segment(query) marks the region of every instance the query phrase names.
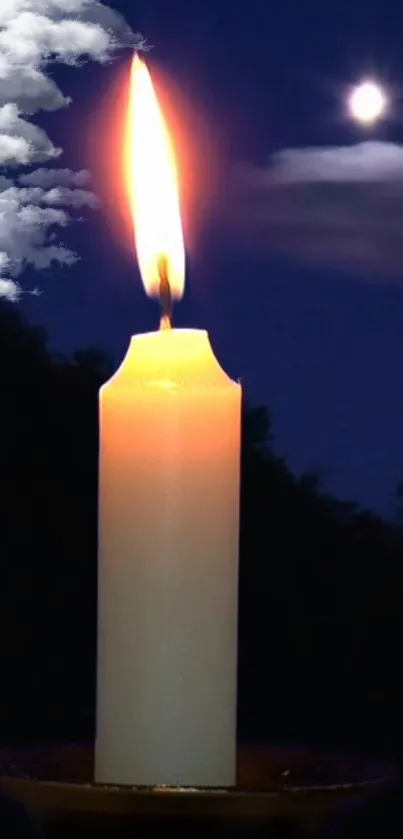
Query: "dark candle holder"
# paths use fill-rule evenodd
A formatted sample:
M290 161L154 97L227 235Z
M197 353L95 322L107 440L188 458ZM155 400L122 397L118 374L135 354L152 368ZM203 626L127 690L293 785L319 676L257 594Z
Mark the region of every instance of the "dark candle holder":
M332 753L294 748L270 747L240 747L238 751L238 784L235 788L213 789L206 788L138 787L93 784L94 756L93 744L37 744L37 745L0 748L0 788L22 804L35 822L41 826L47 839L91 839L97 837L115 839L168 828L179 835L196 836L213 834L255 836L270 826L271 836L285 836L317 835L340 808L358 803L366 797L376 795L391 786L397 777L392 768L378 762Z

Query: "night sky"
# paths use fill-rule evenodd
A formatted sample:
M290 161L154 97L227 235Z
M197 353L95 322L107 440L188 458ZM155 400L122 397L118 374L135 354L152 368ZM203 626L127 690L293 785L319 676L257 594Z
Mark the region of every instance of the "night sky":
M403 8L399 2L290 0L267 2L260 0L175 0L111 0L109 6L121 12L130 26L154 47L145 56L167 109L182 169L182 201L188 260L186 295L175 311L175 324L206 328L222 365L234 378L240 378L250 403L268 406L273 420L274 446L296 472L319 470L326 490L391 514L397 485L403 478L403 248L400 242L403 203L403 69L402 48ZM92 188L102 201L99 209L82 208L81 219L61 231L60 238L82 258L76 265L38 273L28 269L18 278L24 288L40 286L41 296L23 295L18 304L32 321L46 326L53 347L66 353L88 345L99 345L121 360L131 334L157 328L159 309L144 293L129 240L122 184L120 147L131 50L123 50L108 64L89 62L80 67L52 65L50 71L62 92L73 100L68 108L31 117L64 152L55 165L92 171ZM360 128L345 116L345 100L350 86L369 74L387 86L392 98L389 117L375 128ZM368 140L352 168L364 170L360 179L351 171L334 183L347 149ZM307 176L306 159L297 152L314 148L323 175ZM384 160L392 154L393 178L385 174ZM331 146L337 150L333 159L319 154ZM298 178L294 171L302 166L305 176Z

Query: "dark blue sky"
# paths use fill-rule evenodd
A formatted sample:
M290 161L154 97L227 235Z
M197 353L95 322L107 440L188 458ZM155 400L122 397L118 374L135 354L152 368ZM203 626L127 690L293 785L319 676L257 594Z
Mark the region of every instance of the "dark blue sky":
M148 0L108 3L122 12L135 31L140 31L154 47L147 58L157 80L165 80L178 125L182 125L189 157L184 163L191 185L187 215L189 255L186 297L176 310L176 324L207 328L220 361L230 374L241 379L250 401L268 406L272 415L276 450L283 453L294 470L320 469L327 489L390 513L396 484L403 479L403 283L391 284L381 270L370 282L333 271L331 264L313 268L267 252L256 257L220 228L220 214L213 209L225 205L228 173L239 160L262 165L277 150L310 146L348 145L363 140L363 132L343 119L343 97L349 85L369 73L403 89L402 29L403 9L397 2L348 2L221 0L215 2ZM60 88L74 100L69 109L34 117L64 153L59 165L93 171L95 192L110 194L110 208L82 212L86 220L63 231L63 240L83 257L77 266L38 279L43 295L24 298L21 304L31 319L47 326L53 346L64 351L95 344L112 352L117 361L124 354L130 334L156 327L159 310L144 294L134 259L118 235L120 194L118 150L122 126L113 92L123 85L131 56L124 52L111 64L53 70ZM377 138L403 143L403 110L397 102L392 119L377 130ZM116 224L110 223L114 200Z

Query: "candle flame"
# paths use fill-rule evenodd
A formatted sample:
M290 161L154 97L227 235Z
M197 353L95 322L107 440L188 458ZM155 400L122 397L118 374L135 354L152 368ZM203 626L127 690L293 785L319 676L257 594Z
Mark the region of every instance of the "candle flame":
M160 266L162 260L166 267L166 274L172 297L179 298L183 296L185 273L185 256L180 209L177 171L174 151L166 124L155 92L150 74L144 61L136 53L132 61L126 162L128 189L133 221L137 257L143 283L148 296L160 296Z

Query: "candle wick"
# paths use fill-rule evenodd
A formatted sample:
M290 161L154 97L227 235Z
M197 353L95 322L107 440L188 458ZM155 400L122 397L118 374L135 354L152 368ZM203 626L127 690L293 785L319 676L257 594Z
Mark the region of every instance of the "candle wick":
M159 259L158 266L158 272L160 281L159 288L159 295L162 312L160 324L160 329L163 330L172 328L172 298L171 289L168 277L167 264L167 260L165 256L163 256Z

